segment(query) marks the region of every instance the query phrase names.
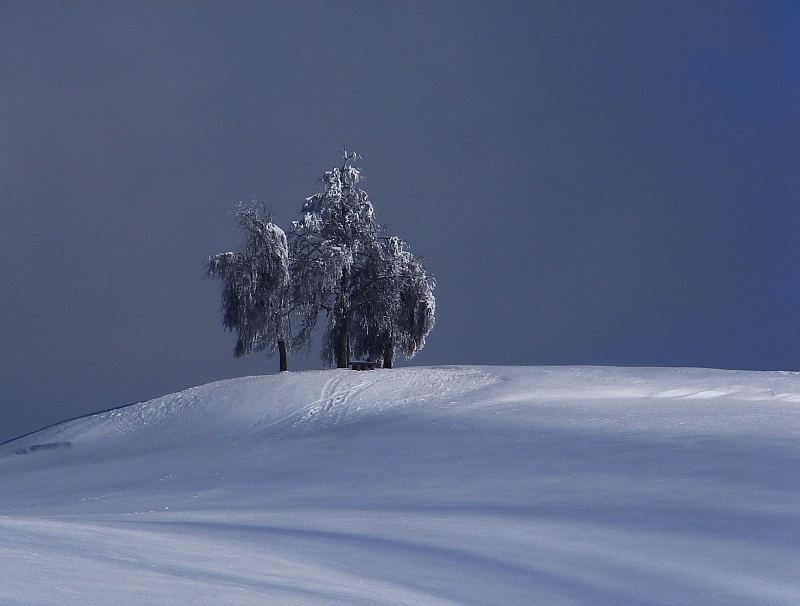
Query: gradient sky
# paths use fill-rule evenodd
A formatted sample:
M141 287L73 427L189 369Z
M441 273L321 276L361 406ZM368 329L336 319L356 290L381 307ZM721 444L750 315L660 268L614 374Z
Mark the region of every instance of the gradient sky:
M582 364L695 366L800 370L800 6L795 2L319 2L305 3L0 2L0 322L0 440L73 416L223 378L274 371L278 363L261 355L233 359L233 337L220 326L219 284L203 277L206 256L241 245L231 213L235 201L258 198L283 225L296 215L304 198L320 190L315 178L340 160L342 145L359 152L378 217L425 259L437 278L437 326L415 364ZM294 369L320 367L318 352L289 359Z

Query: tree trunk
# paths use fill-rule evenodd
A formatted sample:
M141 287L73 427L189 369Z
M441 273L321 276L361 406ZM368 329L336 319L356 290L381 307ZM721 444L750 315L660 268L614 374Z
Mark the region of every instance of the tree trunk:
M346 315L342 315L338 323L338 330L337 361L337 368L348 368L348 329Z
M284 339L278 339L278 344L280 363L280 372L288 371L287 351L286 344Z
M383 359L383 368L391 369L393 366L394 349L393 340L389 339L386 343L384 348Z
M338 305L338 313L337 324L338 330L336 352L337 368L348 368L349 362L349 342L346 298L349 286L349 272L344 270L341 277L339 298Z

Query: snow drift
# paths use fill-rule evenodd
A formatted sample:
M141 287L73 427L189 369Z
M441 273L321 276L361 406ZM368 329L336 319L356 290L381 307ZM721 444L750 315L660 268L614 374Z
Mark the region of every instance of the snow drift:
M679 369L439 367L367 372L316 371L222 381L51 427L0 446L0 604L567 604L608 605L683 604L800 604L800 374Z

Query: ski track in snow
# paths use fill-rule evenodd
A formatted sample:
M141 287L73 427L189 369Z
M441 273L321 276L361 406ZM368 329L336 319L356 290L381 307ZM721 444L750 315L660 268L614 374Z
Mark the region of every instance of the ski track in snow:
M435 367L369 371L314 371L221 381L54 426L0 446L0 604L196 604L653 605L800 605L800 377L797 373L643 368L560 367Z

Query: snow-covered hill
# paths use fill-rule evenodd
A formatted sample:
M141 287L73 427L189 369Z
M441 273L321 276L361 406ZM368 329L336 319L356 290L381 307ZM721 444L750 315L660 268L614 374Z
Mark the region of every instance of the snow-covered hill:
M371 604L797 605L800 597L800 374L680 369L439 367L366 372L334 371L305 372L222 381L59 425L0 446L0 604Z

